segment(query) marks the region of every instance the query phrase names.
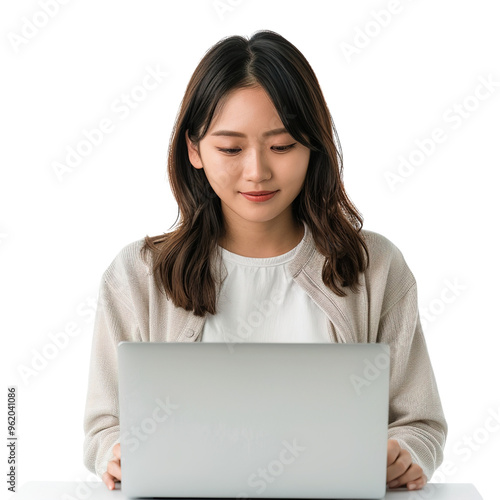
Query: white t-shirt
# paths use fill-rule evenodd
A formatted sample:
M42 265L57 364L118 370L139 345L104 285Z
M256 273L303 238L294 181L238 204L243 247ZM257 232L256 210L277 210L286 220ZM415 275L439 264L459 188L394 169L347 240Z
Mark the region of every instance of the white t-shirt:
M222 285L216 315L207 314L201 338L202 342L332 342L328 330L328 317L312 300L303 289L294 282L287 268L287 263L292 260L298 248L302 245L309 229L304 222L305 231L302 240L295 248L284 254L267 258L252 258L239 255L220 247L223 262L229 272Z

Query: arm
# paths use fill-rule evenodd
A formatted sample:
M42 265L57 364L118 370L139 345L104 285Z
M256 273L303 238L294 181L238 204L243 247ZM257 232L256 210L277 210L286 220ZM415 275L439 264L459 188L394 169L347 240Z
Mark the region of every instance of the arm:
M131 302L125 293L125 280L117 279L116 267L112 264L106 271L101 279L90 358L87 395L84 416L84 429L85 435L83 448L84 454L84 464L90 471L101 477L106 472L109 461L113 459L113 446L119 442L119 422L117 345L122 340L134 340L134 333L137 329L137 324Z
M443 451L448 430L419 317L416 284L414 283L407 291L381 318L379 325L379 341L389 343L391 347L391 362L389 408L389 421L388 438L397 440L401 448L409 452L413 461L421 467L428 480L443 461Z

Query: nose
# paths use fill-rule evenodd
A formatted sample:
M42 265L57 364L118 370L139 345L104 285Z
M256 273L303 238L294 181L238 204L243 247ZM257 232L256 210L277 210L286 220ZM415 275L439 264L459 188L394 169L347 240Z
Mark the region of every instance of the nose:
M264 154L257 149L253 149L251 153L248 154L245 160L244 171L244 176L246 180L252 183L258 184L272 177L272 172L266 159Z

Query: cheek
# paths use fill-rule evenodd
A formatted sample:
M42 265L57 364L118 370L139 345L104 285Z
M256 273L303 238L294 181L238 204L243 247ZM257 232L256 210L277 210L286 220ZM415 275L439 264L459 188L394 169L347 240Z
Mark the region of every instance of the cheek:
M309 161L309 154L305 153L299 155L290 162L284 165L283 174L288 182L291 184L301 184L304 180L307 172Z
M206 174L209 181L216 192L226 191L233 188L238 177L239 168L235 162L230 160L226 161L219 161L221 160L213 162L209 169L205 169Z
M310 159L310 155L311 153L309 149L307 148L303 148L305 149L303 153L300 157L300 164L302 167L305 172L307 170Z
M302 182L305 179L307 171L309 167L310 154L310 150L307 150L306 152L301 158L299 162L299 166L298 170L300 173L299 177Z

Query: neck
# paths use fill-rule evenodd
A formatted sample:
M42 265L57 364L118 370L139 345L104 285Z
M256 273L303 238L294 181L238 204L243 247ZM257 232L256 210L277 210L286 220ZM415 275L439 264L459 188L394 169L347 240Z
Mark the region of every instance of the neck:
M226 233L219 243L221 247L233 253L244 256L254 258L266 258L278 256L288 252L297 246L303 238L305 229L303 223L299 221L290 220L288 225L278 221L269 221L258 224L246 221L242 221L233 229L230 224L226 229Z

